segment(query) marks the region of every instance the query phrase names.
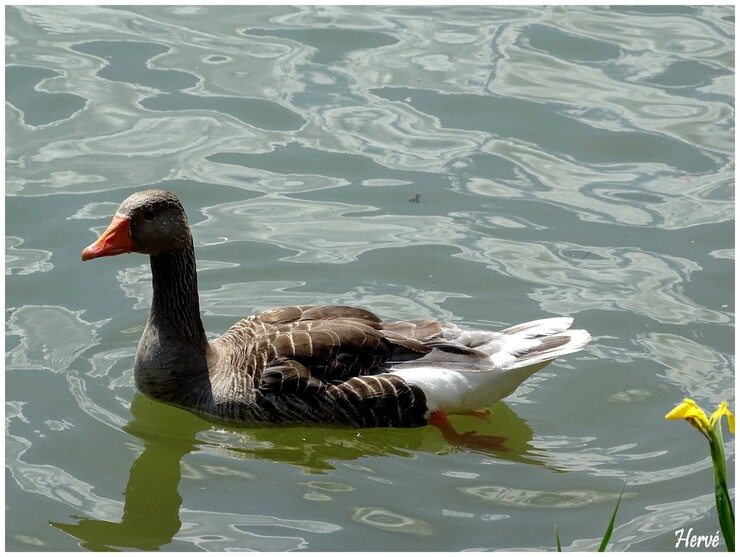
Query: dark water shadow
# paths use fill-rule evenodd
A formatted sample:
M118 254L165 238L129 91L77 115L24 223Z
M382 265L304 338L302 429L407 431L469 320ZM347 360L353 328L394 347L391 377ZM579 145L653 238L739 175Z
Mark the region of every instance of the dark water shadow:
M182 526L180 511L183 500L178 489L181 478L181 461L184 456L212 443L223 448L223 435L236 435L243 440L241 446L228 448L229 455L239 458L284 463L302 467L305 472L315 474L333 470L335 461L348 461L370 456L410 457L419 452L438 454L466 449L452 448L435 428L354 430L348 429L295 427L291 428L217 429L194 415L150 400L137 393L131 405L132 418L123 430L143 441L143 451L131 467L127 486L124 492L124 510L120 521L116 522L72 515L73 523L50 522L52 526L80 540L81 547L95 551L135 549L153 551L171 543ZM461 417L454 420L460 431L475 429L482 433L506 435L506 451L490 453L493 458L529 464L544 465L530 455L532 432L525 422L503 403L496 403L488 418Z
M49 524L80 540L83 548L95 551L106 551L131 548L146 550L156 550L169 543L180 530L181 524L179 513L182 501L178 488L181 477L181 458L198 449L197 433L203 429L203 422L196 417L183 413L185 419L179 422L175 433L171 420L161 420L162 405L151 401L137 393L133 400L131 408L132 418L123 430L143 441L144 450L131 467L127 486L124 492L124 511L120 522L73 516L77 522L72 524L53 522Z

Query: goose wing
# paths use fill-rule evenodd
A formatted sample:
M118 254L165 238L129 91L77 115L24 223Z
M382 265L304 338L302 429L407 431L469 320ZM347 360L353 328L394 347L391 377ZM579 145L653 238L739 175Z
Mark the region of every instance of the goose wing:
M250 378L260 406L268 412L272 421L327 421L360 427L425 425L426 406L424 394L398 377L391 375L371 375L391 358L402 354L405 359L422 356L432 351L421 340L405 334L413 331L413 324L397 330L384 330L382 321L372 313L359 308L340 306L292 306L267 311L239 322L216 342L225 342L232 347L237 343L242 346L238 363L232 358L226 367L231 370L235 364Z
M383 366L389 359L411 359L420 357L432 350L423 341L413 337L413 325L385 330L383 322L374 314L361 308L331 305L327 306L289 306L266 311L241 321L233 326L219 341L231 348L230 352L240 354L242 362L234 362L232 356L229 368L239 367L252 377L255 387L264 392L301 393L314 393L323 391L328 384L337 384L353 377L364 376Z

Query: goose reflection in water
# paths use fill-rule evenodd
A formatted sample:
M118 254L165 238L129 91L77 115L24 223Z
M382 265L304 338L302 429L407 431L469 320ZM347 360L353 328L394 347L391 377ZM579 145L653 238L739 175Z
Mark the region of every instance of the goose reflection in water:
M357 429L290 427L221 430L182 410L156 403L137 392L131 406L132 418L123 430L143 442L144 449L131 467L124 495L124 508L120 522L73 515L74 523L50 522L53 526L80 540L81 547L94 551L124 549L158 550L173 542L190 543L215 549L214 545L264 551L308 549L308 542L304 536L269 536L254 534L255 528L281 526L305 532L330 534L342 528L336 524L312 520L297 521L262 515L234 514L193 510L184 507L179 485L182 478L182 458L189 454L208 451L220 453L227 458L254 459L299 466L306 475L330 474L337 462L355 461L374 456L413 458L419 453L436 454L467 449L452 448L437 430L428 428L398 430L393 428ZM506 451L496 451L495 459L541 465L532 447L532 429L505 404L499 401L490 410L497 431L506 433ZM218 520L222 525L224 520L232 520L233 539L209 535L208 522ZM488 430L494 425L487 418L461 417L457 421L464 424L474 421L476 428ZM246 481L239 489L248 489ZM184 521L188 532L182 531Z

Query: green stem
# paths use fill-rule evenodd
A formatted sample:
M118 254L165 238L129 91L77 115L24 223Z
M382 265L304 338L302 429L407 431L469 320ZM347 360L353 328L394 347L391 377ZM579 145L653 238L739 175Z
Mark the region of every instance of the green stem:
M710 452L713 464L715 484L715 496L716 504L720 525L726 545L728 550L734 552L735 548L734 537L734 514L727 484L727 478L721 426L721 420L718 420L709 439Z

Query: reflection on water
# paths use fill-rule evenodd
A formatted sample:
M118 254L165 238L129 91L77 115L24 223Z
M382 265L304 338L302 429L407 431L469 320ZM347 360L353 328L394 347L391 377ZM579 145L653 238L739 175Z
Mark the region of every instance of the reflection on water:
M711 406L726 398L734 408L734 10L726 6L444 6L250 6L17 6L6 9L6 440L8 549L139 549L368 550L552 549L551 523L579 523L568 549L596 549L600 540L589 537L608 519L625 475L628 483L612 549L673 550L678 527L713 534L711 467L701 438L661 419L685 395ZM149 266L142 257L115 258L94 269L79 263L79 253L131 191L150 186L176 190L185 203L195 236L205 326L213 337L242 316L270 307L307 302L347 303L372 308L385 318L434 317L490 329L554 313L572 315L595 336L587 351L540 372L504 404L494 404L490 422L460 416L456 426L508 437L506 453L487 455L451 448L432 430L221 429L133 394L132 359L151 297Z
M197 448L196 435L201 425L194 420L186 421L191 429L179 428L174 442L162 442L162 436L166 434L168 440L173 439L172 431L142 432L140 428L149 426L156 415L147 414L147 408L158 407L137 394L131 409L133 420L122 429L140 438L144 443L144 449L131 468L124 496L124 504L121 519L81 518L74 524L52 522L52 525L80 540L82 547L95 551L133 548L152 551L170 543L176 535L200 548L210 550L238 549L243 550L285 550L306 548L306 542L301 536L267 536L268 540L262 540L263 536L250 530L259 530L277 526L283 529L322 533L331 533L341 527L335 525L313 521L294 521L259 515L227 515L219 513L210 520L200 512L181 508L183 500L178 491L181 474L181 458ZM209 533L212 520L227 521L240 533L236 537L216 536Z
M195 417L146 399L137 393L130 410L133 419L121 429L143 441L143 451L130 468L122 512L118 503L93 495L93 487L54 467L31 465L22 461L24 439L11 436L10 448L16 464L11 468L15 478L27 486L27 491L41 493L52 499L85 504L86 511L91 517L78 518L74 523L51 522L53 526L79 539L83 547L94 551L130 548L156 550L177 538L207 550L283 550L308 548L306 540L299 536L266 536L260 532L274 527L316 533L331 533L341 529L340 525L310 520L288 520L272 516L215 513L188 508L178 490L183 468L182 458L195 450L206 455L220 453L228 458L238 457L301 465L308 474L332 469L337 461L392 455L408 458L414 457L407 447L391 447L387 443L385 432L376 430L361 433L347 430L327 430L320 443L306 443L307 431L304 427L277 430L278 435L267 435L265 430L255 430L250 434L232 433L239 439L226 440L230 432L214 430L199 436L206 424ZM384 509L363 507L356 509L351 519L380 529L422 535L431 535L432 527L425 522ZM523 454L530 448L531 432L521 420L500 403L499 422L515 420L529 437L515 439L503 457L507 460L538 464ZM332 501L331 494L354 491L353 487L333 482L302 482L313 490L303 497L312 501ZM249 483L258 480L252 474L235 472L229 465L202 467L207 477L226 476ZM230 536L208 534L211 520L227 521L239 534ZM6 409L9 419L24 419L21 406L10 403ZM413 442L415 451L425 444L425 435L414 431ZM177 413L181 419L175 424L166 420L166 413ZM391 480L369 476L370 480L393 485ZM190 472L190 480L198 478L198 472ZM50 484L57 484L56 490L49 490ZM515 432L516 428L506 427L507 432Z

